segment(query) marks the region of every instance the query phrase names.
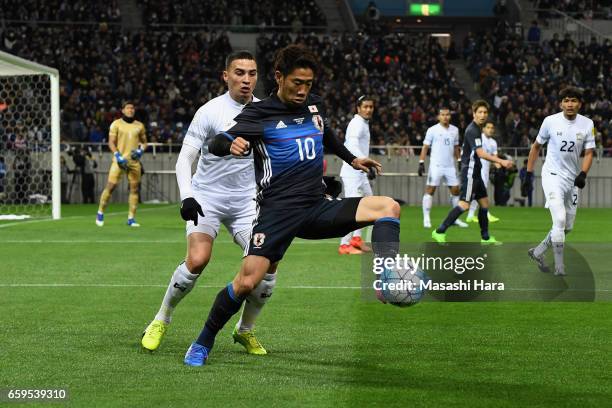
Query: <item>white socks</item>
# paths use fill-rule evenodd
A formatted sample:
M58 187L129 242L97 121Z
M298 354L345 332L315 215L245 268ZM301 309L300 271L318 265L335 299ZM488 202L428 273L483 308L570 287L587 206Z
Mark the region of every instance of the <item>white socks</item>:
M236 326L239 332L243 332L252 330L255 323L255 321L264 305L271 296L276 283L276 273L271 274L267 273L264 278L253 290L248 296L244 304L243 312L239 321Z
M432 206L433 196L429 194L425 193L422 200L423 216L425 220L429 220L430 218L430 213Z
M176 269L171 279L162 302L162 304L155 318L156 320L160 320L168 324L171 322L172 313L177 304L192 290L199 275L190 273L186 266L185 262L182 262Z

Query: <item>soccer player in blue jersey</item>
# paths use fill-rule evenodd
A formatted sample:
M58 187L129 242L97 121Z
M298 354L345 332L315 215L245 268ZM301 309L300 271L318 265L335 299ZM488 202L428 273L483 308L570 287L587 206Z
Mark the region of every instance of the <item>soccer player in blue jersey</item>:
M485 100L476 100L472 106L473 121L468 126L465 132L461 160L461 192L458 203L448 214L446 218L438 228L432 231L432 238L439 243L446 243L446 231L457 219L463 212L467 211L472 200L477 200L479 207L478 219L481 232L481 244L501 244L494 237L489 235L488 224L488 210L489 204L486 186L482 177L482 160L497 163L506 168L512 167L513 162L490 154L483 149L482 140L482 129L487 121L489 105Z
M295 237L308 239L339 238L354 230L373 224L372 240L375 257L395 257L398 251L400 206L392 198L377 196L332 199L324 196L323 171L323 151L325 147L356 169L364 171L373 168L380 172L382 165L366 157L357 158L349 152L337 138L330 128L321 98L309 93L319 66L310 49L296 45L291 45L278 51L274 62L275 78L279 88L273 95L259 102L251 103L234 119L235 125L209 141L209 152L221 156L231 154L238 156L246 154L252 149L254 153L257 188L257 214L253 223L250 241L240 271L230 283L218 293L202 332L186 353L184 361L189 366L200 366L205 364L217 334L233 315L239 311L244 300L267 273L275 271L279 262Z

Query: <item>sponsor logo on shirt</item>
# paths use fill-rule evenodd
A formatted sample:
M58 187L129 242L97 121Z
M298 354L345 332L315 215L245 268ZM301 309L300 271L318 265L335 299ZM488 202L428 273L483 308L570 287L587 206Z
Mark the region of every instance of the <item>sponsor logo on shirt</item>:
M276 129L280 129L287 128L287 126L281 119L281 122L280 120L276 126Z
M293 119L293 120L296 124L301 125L303 122L305 118L303 117L301 118L297 118Z

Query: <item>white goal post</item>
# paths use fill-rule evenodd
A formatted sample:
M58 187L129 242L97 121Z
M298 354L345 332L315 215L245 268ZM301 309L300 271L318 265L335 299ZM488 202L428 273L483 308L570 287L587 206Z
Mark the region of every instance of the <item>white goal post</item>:
M55 69L0 51L0 155L4 161L4 173L0 182L0 213L23 213L33 217L51 217L58 220L61 215L60 122L59 71ZM50 212L48 201L50 195L51 201Z

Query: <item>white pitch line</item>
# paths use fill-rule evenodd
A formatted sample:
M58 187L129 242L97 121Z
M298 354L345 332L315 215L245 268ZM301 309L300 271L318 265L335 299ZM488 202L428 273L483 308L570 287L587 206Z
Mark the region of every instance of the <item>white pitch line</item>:
M0 283L0 287L40 287L44 288L59 287L71 287L94 288L126 288L130 287L153 288L165 288L169 285L153 284L107 284L103 283L99 284L57 283L44 283L36 284L38 283L29 284L25 283L9 284ZM301 285L297 286L280 286L281 289L349 289L353 290L362 289L358 286L316 286ZM218 285L198 285L199 288L219 288L223 286L222 284Z
M0 240L0 244L185 244L185 240L172 241L168 240ZM338 243L334 240L316 240L312 241L308 240L296 240L291 244L302 245L311 245L334 244ZM223 244L235 244L234 241L217 239L214 243Z
M28 220L21 221L10 223L4 224L0 224L0 228L7 228L13 226L22 226L28 224L38 223L45 222L60 222L64 220L78 219L89 218L95 218L95 214L91 215L83 215L63 217L59 220L55 220L51 218ZM155 211L171 207L177 207L177 204L173 204L171 205L164 205L159 207L151 208L139 209L138 213L145 212ZM114 216L123 214L127 214L127 211L119 211L115 212L104 213L105 217L108 216Z
M156 284L135 284L87 283L34 283L30 284L24 283L0 283L0 287L21 287L26 288L30 287L49 288L61 287L62 288L128 288L132 287L143 288L166 288L168 285ZM302 290L304 289L327 290L359 290L364 288L357 286L327 286L305 285L291 285L289 286L279 286L280 289ZM539 291L557 291L560 289L548 288L507 288L506 291L526 292ZM216 289L224 285L199 285L195 288L211 288ZM587 289L566 289L563 291L575 292L591 291ZM612 292L612 289L594 289L594 293L603 292Z

